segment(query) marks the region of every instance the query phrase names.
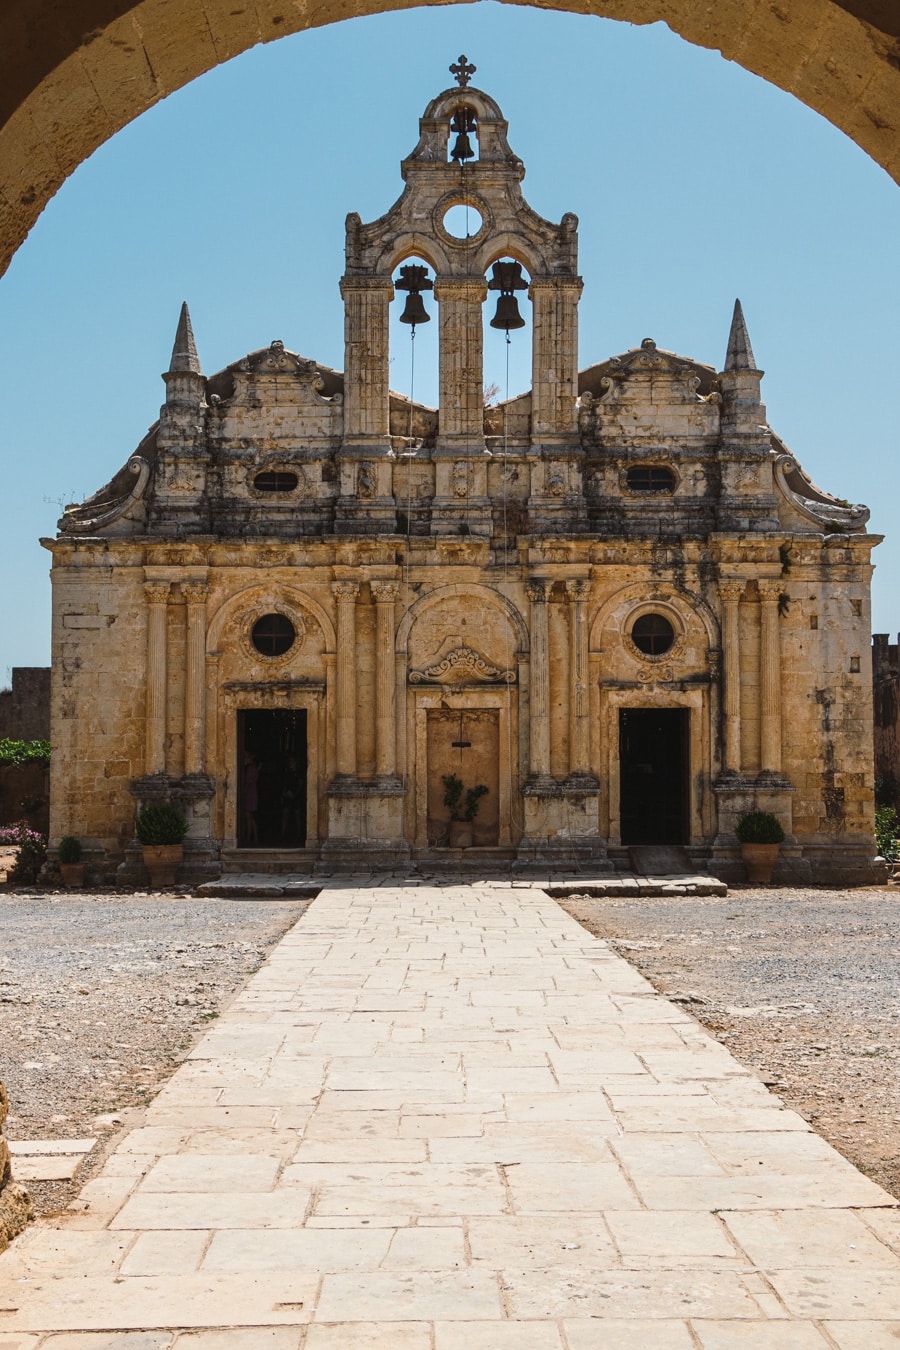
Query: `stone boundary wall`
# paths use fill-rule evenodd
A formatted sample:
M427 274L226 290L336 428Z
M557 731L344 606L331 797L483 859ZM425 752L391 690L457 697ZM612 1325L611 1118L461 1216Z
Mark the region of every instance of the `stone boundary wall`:
M50 678L51 672L49 667L23 667L11 669L11 688L0 690L0 739L50 740Z
M22 1232L33 1215L33 1207L27 1191L12 1180L10 1151L2 1129L8 1113L8 1098L4 1086L0 1081L0 1252L6 1249L13 1238Z
M874 761L876 778L900 788L900 662L898 658L898 643L891 643L889 634L873 634Z

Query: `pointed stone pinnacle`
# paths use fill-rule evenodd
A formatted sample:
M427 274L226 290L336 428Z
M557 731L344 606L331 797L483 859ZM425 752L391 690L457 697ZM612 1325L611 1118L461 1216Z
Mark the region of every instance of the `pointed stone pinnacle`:
M729 338L724 371L757 370L740 300L736 298Z
M169 370L171 372L189 372L195 374L202 374L187 304L185 301L182 305Z

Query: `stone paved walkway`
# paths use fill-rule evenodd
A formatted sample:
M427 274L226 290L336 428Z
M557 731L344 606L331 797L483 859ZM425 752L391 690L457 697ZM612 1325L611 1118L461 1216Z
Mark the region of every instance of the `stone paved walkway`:
M692 1021L538 890L496 885L325 890L167 1085L68 1214L31 1230L0 1258L0 1350L493 1350L688 1350L896 1349L900 1341L900 1210L894 1200L850 1166Z

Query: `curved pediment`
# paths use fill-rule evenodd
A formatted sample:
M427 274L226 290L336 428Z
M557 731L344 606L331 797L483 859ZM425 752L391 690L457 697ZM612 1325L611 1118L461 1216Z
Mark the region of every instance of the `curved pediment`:
M450 651L439 661L423 669L410 671L409 682L415 684L470 684L474 683L513 684L516 679L516 672L510 669L504 670L493 665L474 649L464 645Z

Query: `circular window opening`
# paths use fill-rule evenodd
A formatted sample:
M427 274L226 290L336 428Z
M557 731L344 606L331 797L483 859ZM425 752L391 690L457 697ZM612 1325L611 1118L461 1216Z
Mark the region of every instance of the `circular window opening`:
M675 474L671 469L665 466L651 465L640 465L628 469L626 476L627 487L632 491L644 493L673 493L675 486Z
M631 630L631 638L637 648L647 655L656 656L665 654L673 645L675 634L672 625L663 615L653 613L640 616L633 624Z
M443 218L443 227L451 237L458 239L464 239L475 236L481 228L483 221L481 213L472 205L458 204L449 208Z
M291 492L297 488L299 480L297 474L290 471L275 470L277 471L264 471L257 474L254 479L254 487L259 491L276 493L281 492Z
M254 625L251 632L251 639L256 650L265 656L271 657L280 656L289 650L294 643L296 634L293 625L287 617L279 613L271 613L261 617Z

